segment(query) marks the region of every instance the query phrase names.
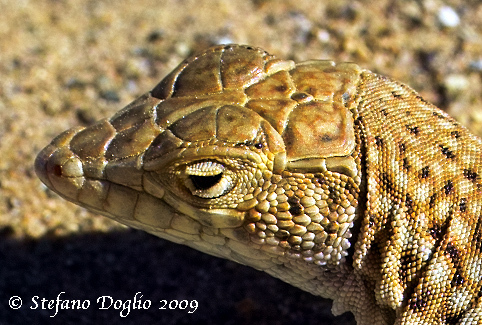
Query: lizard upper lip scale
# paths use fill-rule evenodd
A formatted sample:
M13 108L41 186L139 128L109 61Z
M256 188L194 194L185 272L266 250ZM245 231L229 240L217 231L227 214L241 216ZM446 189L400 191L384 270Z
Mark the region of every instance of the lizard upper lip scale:
M235 45L224 45L210 48L185 60L155 87L110 118L86 128L68 130L53 140L38 156L35 163L37 174L47 186L69 200L125 224L210 254L255 267L311 293L333 299L333 314L352 311L358 324L476 324L482 322L481 276L480 261L482 242L480 169L482 165L482 142L444 112L427 102L408 86L363 69L355 64L313 60L299 63L279 59L258 48Z

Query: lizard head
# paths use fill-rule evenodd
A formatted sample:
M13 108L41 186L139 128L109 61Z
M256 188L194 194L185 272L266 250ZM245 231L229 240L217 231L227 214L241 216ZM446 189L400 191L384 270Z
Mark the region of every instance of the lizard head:
M337 65L328 61L311 61L296 65L291 61L280 60L259 49L233 45L214 47L183 62L151 91L136 100L109 119L103 120L89 127L69 130L60 135L38 155L35 163L37 174L48 187L73 202L130 226L144 230L163 238L264 270L281 278L290 279L290 271L280 266L296 263L307 263L314 266L340 264L351 245L351 229L357 214L357 199L361 179L353 121L357 79L360 72L356 65L348 64Z

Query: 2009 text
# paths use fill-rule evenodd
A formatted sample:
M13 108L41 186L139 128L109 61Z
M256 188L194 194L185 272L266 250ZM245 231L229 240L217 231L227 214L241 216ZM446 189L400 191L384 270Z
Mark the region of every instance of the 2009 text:
M89 299L66 299L64 290L54 298L49 298L34 296L31 299L31 303L28 307L33 310L52 310L50 317L54 317L63 310L86 310L90 308L95 308L102 310L114 309L119 311L119 316L124 318L128 316L132 310L147 310L155 307L150 299L144 299L142 292L137 292L132 299L116 299L108 295L98 297L93 306ZM185 299L179 300L175 299L169 300L163 299L158 302L158 310L184 310L188 313L194 313L197 309L199 305L197 299L189 300ZM18 309L22 308L22 298L18 296L12 296L9 300L9 305L11 309Z

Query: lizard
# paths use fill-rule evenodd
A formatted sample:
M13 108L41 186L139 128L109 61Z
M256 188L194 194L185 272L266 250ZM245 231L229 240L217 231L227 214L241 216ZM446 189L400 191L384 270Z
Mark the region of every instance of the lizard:
M332 312L337 315L350 310L359 324L482 324L481 278L482 274L482 226L480 217L482 204L482 142L447 114L425 100L408 86L350 63L316 60L297 63L280 59L259 48L239 45L217 45L185 60L152 89L115 114L88 127L76 127L61 134L39 153L35 162L36 174L48 187L68 200L127 225L216 256L254 267L304 290L333 300Z

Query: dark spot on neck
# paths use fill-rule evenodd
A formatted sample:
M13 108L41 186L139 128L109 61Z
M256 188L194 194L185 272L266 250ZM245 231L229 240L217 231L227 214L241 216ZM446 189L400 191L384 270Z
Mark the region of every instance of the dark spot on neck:
M417 126L413 127L411 127L407 125L408 126L406 126L410 133L414 135L418 135L419 131L419 128Z
M300 203L300 202L299 198L295 197L290 197L287 202L290 206L289 211L293 216L302 215L304 212L304 208Z
M459 204L460 211L462 212L466 212L467 206L467 200L466 198L462 198Z
M457 131L452 131L451 134L454 138L458 139L460 136L460 132L456 130Z
M441 119L442 119L446 118L441 114L437 112L433 111L432 114L434 116Z
M463 314L452 314L454 315L449 315L445 317L445 321L444 324L449 325L455 325L460 324L460 320L462 319Z
M464 177L468 179L468 180L475 181L477 180L477 173L469 169L464 169L463 173Z
M429 168L430 167L427 166L423 167L420 174L421 178L427 178L429 175Z
M446 156L447 158L451 159L455 158L455 155L451 150L450 151L448 147L445 147L441 145L440 146L442 154Z
M410 170L410 163L409 165L408 160L407 158L403 158L403 168L408 171Z
M433 227L429 228L429 233L431 236L433 238L437 240L440 239L440 238L442 234L442 229L439 224L435 224Z
M429 206L433 209L435 205L435 201L437 197L437 196L434 192L434 194L430 196Z
M452 277L451 285L452 287L459 286L464 284L465 280L458 270L456 270L456 271L453 278Z
M417 298L411 298L409 303L411 311L412 310L416 310L421 309L427 306L427 300L429 297L429 295L424 295L426 296L417 296Z
M454 245L450 242L448 242L445 250L448 254L452 260L454 265L459 265L460 253Z
M334 225L333 223L329 223L325 228L325 231L330 234L334 234L337 233L339 228Z
M406 196L405 200L405 204L407 208L408 211L406 212L411 213L414 211L412 209L413 205L413 201L410 195L410 194L407 193Z
M417 95L416 98L420 101L426 104L427 102L424 98L419 95Z
M384 185L383 187L387 193L395 193L397 192L395 187L393 183L389 177L387 173L381 173L380 176L380 182Z
M446 184L445 184L443 188L446 195L450 194L452 192L453 188L453 182L450 180L448 180Z
M375 136L375 142L378 147L382 146L383 144L383 139L379 136Z
M322 177L318 177L314 179L314 184L316 185L320 185L320 186L325 184L326 182L324 178Z
M478 251L480 252L482 248L482 216L479 216L477 220L477 224L475 229L473 238L475 242L475 246Z
M281 240L286 240L290 237L290 233L286 230L283 229L279 230L275 233L275 237L276 237Z

